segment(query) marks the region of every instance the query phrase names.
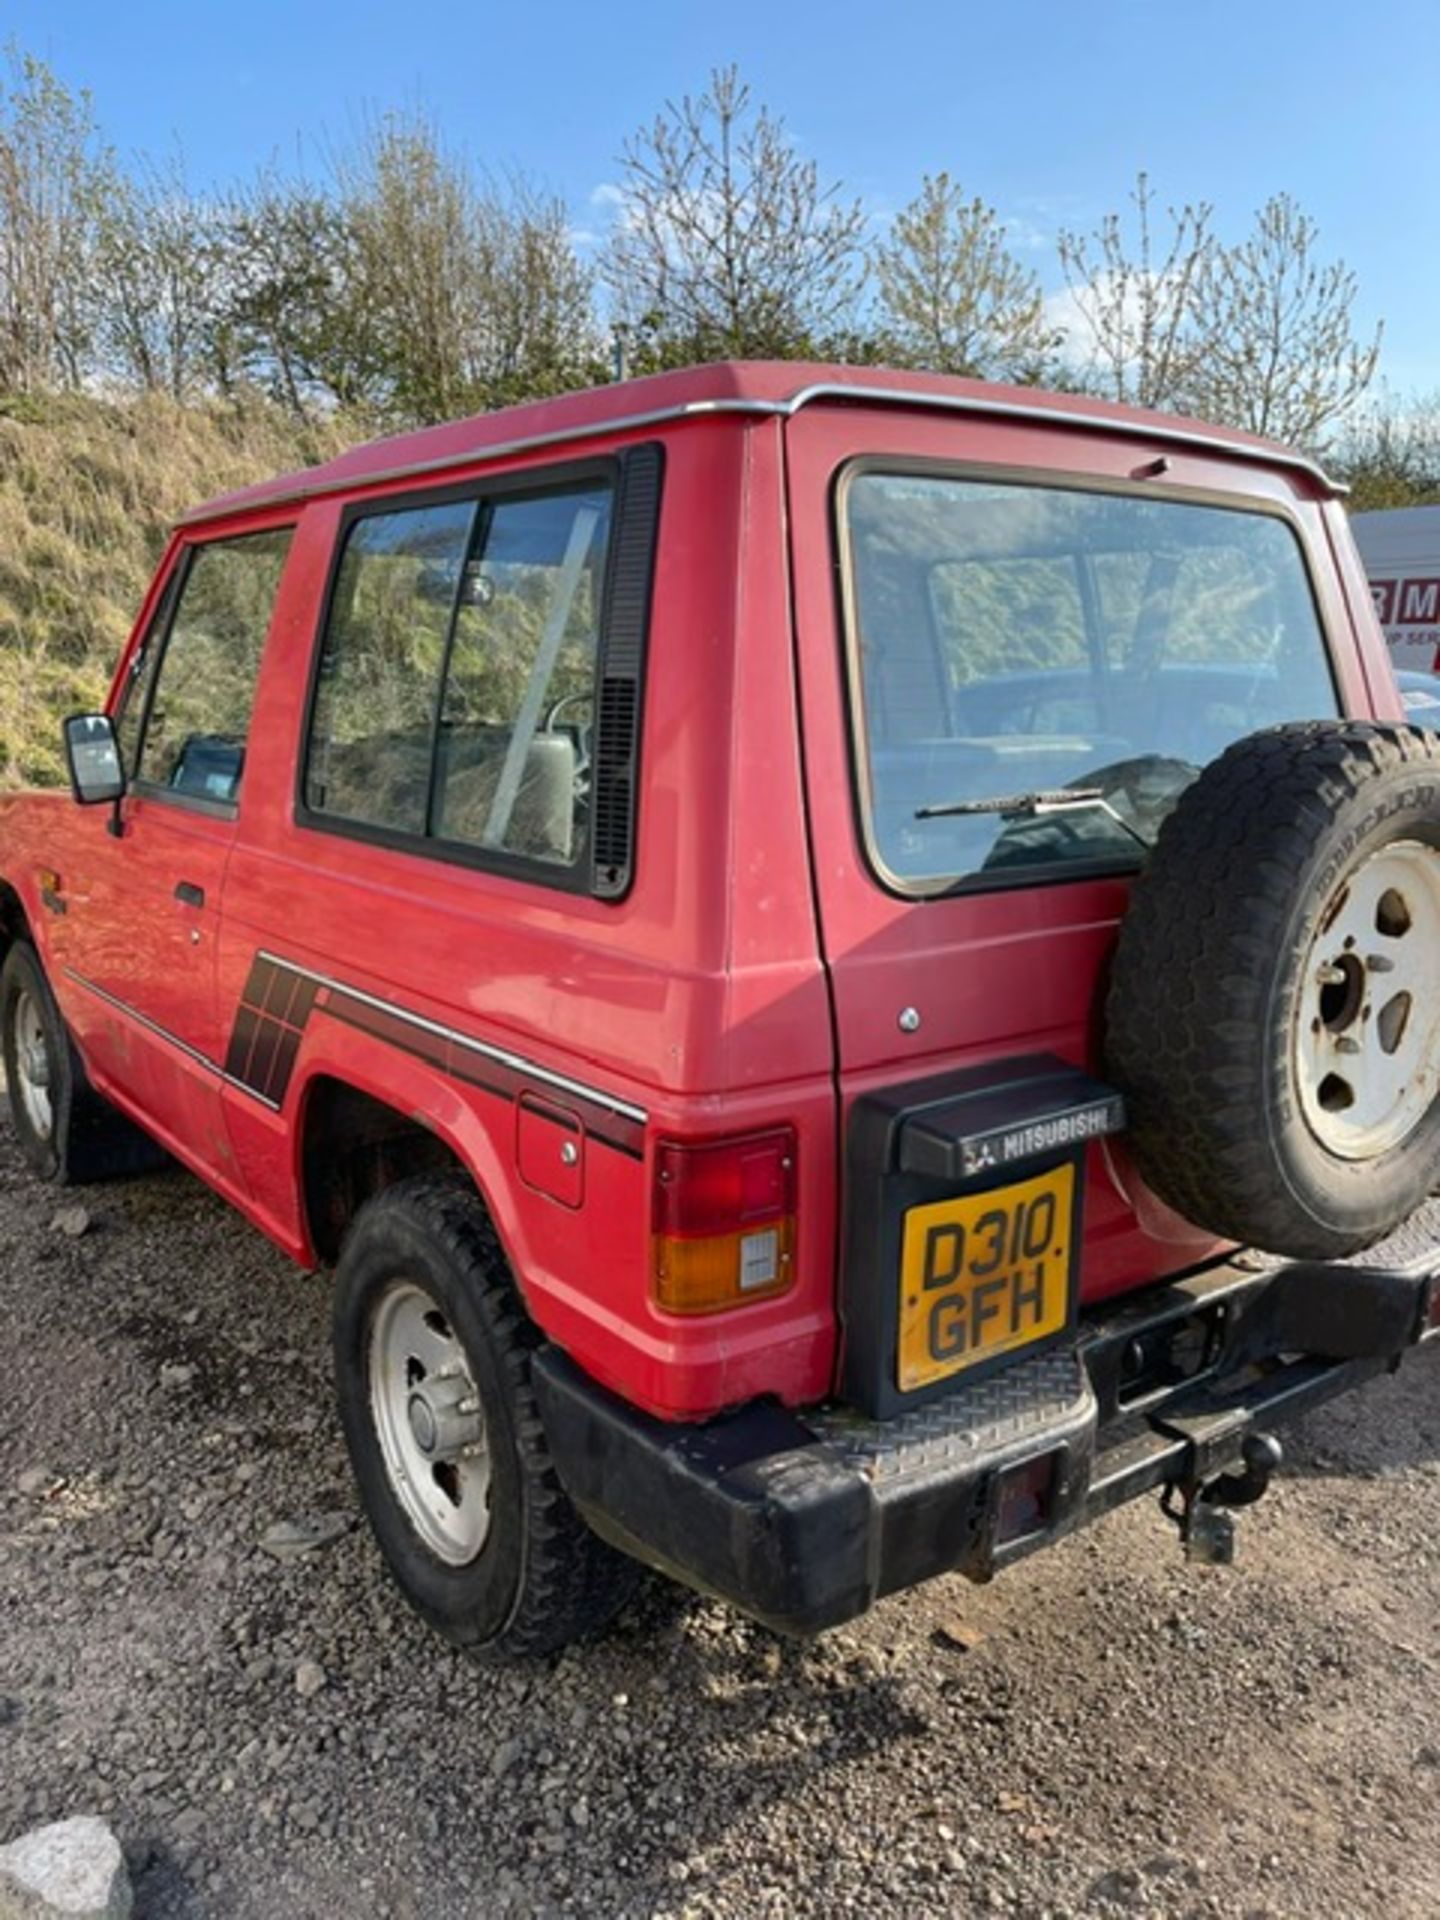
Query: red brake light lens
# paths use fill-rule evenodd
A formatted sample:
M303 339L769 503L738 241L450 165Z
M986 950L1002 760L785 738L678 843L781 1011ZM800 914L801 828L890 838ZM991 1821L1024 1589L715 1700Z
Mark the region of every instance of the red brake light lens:
M661 1141L656 1148L652 1250L652 1284L657 1304L675 1313L713 1312L782 1293L793 1283L797 1141L793 1129L784 1127L750 1135L701 1143Z
M689 1237L730 1232L771 1221L794 1210L795 1180L795 1136L790 1128L781 1128L768 1133L702 1144L660 1142L656 1158L654 1229L659 1234Z

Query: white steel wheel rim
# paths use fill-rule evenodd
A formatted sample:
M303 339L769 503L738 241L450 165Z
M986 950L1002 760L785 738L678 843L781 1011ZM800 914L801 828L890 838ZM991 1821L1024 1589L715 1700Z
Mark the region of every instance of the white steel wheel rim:
M30 1126L40 1139L49 1140L53 1130L53 1108L50 1089L51 1081L50 1054L40 1007L33 994L23 988L16 997L14 1016L14 1052L20 1098Z
M368 1360L369 1407L390 1487L405 1516L429 1551L448 1564L460 1567L476 1559L491 1529L492 1468L485 1421L467 1355L444 1310L426 1290L409 1279L393 1283L382 1297L371 1323Z
M1323 909L1305 964L1295 1028L1296 1083L1304 1118L1317 1140L1336 1157L1369 1161L1404 1142L1418 1127L1440 1094L1440 850L1416 841L1398 841L1373 854L1343 880Z

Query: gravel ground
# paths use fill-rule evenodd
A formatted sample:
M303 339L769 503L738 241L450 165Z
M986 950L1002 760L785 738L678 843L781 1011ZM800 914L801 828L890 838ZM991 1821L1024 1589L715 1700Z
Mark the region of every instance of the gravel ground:
M406 1615L357 1516L329 1400L325 1284L297 1273L201 1186L181 1174L58 1197L31 1182L0 1122L0 1836L80 1810L106 1815L127 1847L142 1916L763 1915L858 1913L1432 1916L1440 1906L1434 1818L1440 1775L1436 1616L1440 1577L1440 1350L1296 1430L1287 1479L1243 1525L1236 1570L1188 1570L1152 1505L1131 1509L981 1590L947 1578L815 1644L790 1647L712 1604L678 1602L656 1584L602 1641L528 1672L484 1672L454 1655ZM281 1564L258 1546L268 1527L313 1512L339 1514L347 1528L330 1549ZM67 1233L62 1210L79 1202L89 1225Z

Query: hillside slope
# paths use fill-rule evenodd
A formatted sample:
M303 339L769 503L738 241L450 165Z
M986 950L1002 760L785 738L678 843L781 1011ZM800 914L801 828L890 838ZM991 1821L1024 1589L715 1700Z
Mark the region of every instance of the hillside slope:
M100 700L171 525L188 507L209 495L323 458L366 434L364 426L335 419L305 426L264 402L186 409L155 395L118 402L74 395L41 399L0 396L0 786L63 781L58 724L62 715Z

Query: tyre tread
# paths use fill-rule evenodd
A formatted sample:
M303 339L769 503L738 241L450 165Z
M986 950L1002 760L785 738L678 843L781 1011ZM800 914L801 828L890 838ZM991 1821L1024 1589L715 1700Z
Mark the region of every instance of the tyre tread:
M508 1385L524 1490L525 1537L521 1572L513 1614L497 1637L466 1649L480 1658L533 1659L600 1631L628 1599L642 1577L640 1565L599 1539L587 1526L565 1493L550 1453L530 1376L531 1358L544 1339L525 1310L493 1222L472 1185L460 1174L428 1173L397 1181L366 1203L351 1226L351 1235L399 1211L428 1233L472 1290Z
M1146 869L1136 882L1115 955L1106 1007L1106 1069L1128 1099L1131 1150L1147 1183L1175 1210L1221 1237L1309 1257L1334 1257L1379 1240L1396 1222L1383 1216L1344 1232L1300 1210L1297 1195L1277 1179L1273 1143L1257 1139L1256 1059L1269 1027L1276 952L1298 945L1295 912L1319 841L1379 777L1407 769L1440 773L1440 737L1400 725L1357 721L1297 723L1266 730L1238 742L1200 774L1163 826ZM1266 1113L1284 1109L1288 1089L1278 1083L1278 1048L1268 1063Z

